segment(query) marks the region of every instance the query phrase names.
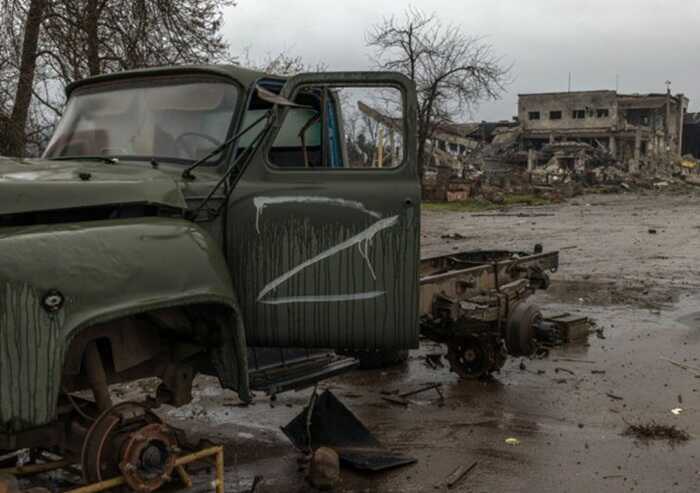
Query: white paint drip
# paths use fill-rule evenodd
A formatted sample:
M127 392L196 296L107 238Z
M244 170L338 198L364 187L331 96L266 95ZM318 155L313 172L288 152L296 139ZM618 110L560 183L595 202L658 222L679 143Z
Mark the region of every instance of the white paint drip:
M369 210L361 202L348 200L339 198L322 197L316 196L278 196L274 197L256 197L252 200L256 208L256 231L260 235L260 219L266 206L288 203L323 204L335 206L352 208L360 211L378 219L381 219L381 214L375 211Z
M264 296L294 276L308 267L322 260L342 251L365 242L364 250L360 247L361 254L365 259L372 274L374 277L374 271L369 260L368 250L368 245L377 233L398 223L399 216L395 215L387 218L381 219L371 225L363 231L303 262L292 269L271 281L261 290L256 301L260 301Z
M371 240L367 239L362 241L357 244L357 247L361 255L366 262L372 278L376 281L376 275L373 266L369 257L369 253L368 252Z
M299 303L332 302L354 301L372 299L385 295L385 291L373 291L371 292L367 292L351 294L325 295L296 296L292 297L281 297L259 301L262 303L274 305L280 304Z

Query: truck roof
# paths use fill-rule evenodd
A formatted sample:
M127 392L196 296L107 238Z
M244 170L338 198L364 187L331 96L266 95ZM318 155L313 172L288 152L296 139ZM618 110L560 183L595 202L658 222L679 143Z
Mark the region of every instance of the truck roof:
M287 78L234 65L214 64L203 64L201 65L190 65L166 66L132 70L95 76L80 80L69 84L66 89L66 95L69 96L75 89L91 83L124 79L143 76L170 75L197 74L196 73L211 74L226 77L239 82L246 88L261 78L271 78L283 81Z

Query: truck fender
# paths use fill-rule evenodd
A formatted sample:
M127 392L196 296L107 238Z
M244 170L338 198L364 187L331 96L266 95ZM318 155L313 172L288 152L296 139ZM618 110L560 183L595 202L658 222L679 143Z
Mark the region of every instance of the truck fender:
M85 328L132 315L165 308L194 304L218 304L229 308L236 321L228 324L228 333L222 334L223 345L212 352L222 385L238 392L243 400L249 399L245 334L228 267L218 244L200 227L183 219L152 217L8 228L0 232L0 383L0 431L16 431L47 423L54 419L66 351L73 337Z

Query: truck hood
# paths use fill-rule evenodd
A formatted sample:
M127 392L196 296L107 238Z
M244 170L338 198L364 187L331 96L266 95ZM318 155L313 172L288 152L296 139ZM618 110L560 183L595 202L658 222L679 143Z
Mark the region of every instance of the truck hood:
M158 204L183 209L187 207L180 185L175 175L151 168L145 163L136 164L120 163L114 164L86 161L15 160L6 158L0 158L0 215L39 211L118 204L139 203Z

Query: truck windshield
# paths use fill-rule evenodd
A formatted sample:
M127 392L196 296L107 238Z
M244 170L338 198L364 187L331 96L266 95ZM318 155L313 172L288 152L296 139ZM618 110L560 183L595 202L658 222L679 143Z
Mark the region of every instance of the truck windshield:
M47 159L78 157L114 157L138 160L162 160L189 163L205 156L224 141L232 122L239 91L235 85L222 82L184 82L143 86L125 86L105 85L103 89L86 88L72 95L62 118L44 154Z

